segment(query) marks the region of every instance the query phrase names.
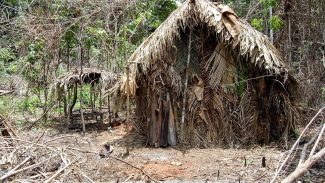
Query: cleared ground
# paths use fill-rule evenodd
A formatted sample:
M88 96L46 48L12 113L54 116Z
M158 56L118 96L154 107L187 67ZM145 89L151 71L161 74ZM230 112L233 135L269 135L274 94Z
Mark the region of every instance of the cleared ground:
M48 166L40 166L39 169L32 169L26 172L19 173L9 178L10 181L39 181L48 179L62 168L67 166L58 176L53 179L62 182L92 182L126 182L143 181L152 180L141 171L129 165L132 165L143 170L148 175L154 179L159 181L174 182L245 182L269 182L272 177L280 159L286 151L273 147L263 147L257 146L250 149L224 149L220 148L204 149L189 149L185 151L173 148L160 148L132 147L128 156L126 156L125 137L126 133L124 124L111 129L103 131L88 131L84 137L80 132L75 131L70 131L66 133L52 129L43 129L20 133L17 139L20 142L13 147L16 151L5 149L0 150L4 160L5 154L13 154L17 156L13 161L13 165L7 165L8 169L18 165L24 158L20 157L29 155L34 157L36 162L37 158L42 159L39 154L45 154L50 152L59 153L61 158L48 160ZM320 172L325 169L320 164L312 176L306 177L313 182L324 182L324 177ZM112 157L105 158L98 155L103 152L103 144L110 144L113 148ZM1 177L7 172L2 163ZM136 143L136 139L131 139L132 143ZM265 157L265 168L262 162ZM34 164L31 162L24 167ZM36 177L39 173L41 177Z

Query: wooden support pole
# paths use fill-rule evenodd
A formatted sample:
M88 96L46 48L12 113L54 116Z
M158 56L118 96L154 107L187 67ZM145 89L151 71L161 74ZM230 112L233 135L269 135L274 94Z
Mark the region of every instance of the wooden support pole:
M99 110L100 116L101 130L103 125L103 121L102 106L102 84L100 84L100 89L99 93L100 91L99 96Z
M184 125L185 121L186 105L186 95L188 84L188 78L189 72L188 74L189 65L191 57L191 52L192 36L192 30L190 30L189 36L188 51L188 55L186 64L185 79L184 88L183 101L181 121L181 132L183 136L185 134L183 134L184 132Z
M126 133L127 131L126 138L126 153L128 156L129 152L129 131L128 129L130 117L130 87L129 83L130 79L129 73L130 71L129 64L128 62L126 67L127 79L127 99L126 103L127 107L126 116Z
M109 123L110 125L112 121L111 112L110 98L110 97L108 94L107 99L107 105L108 113Z
M94 111L94 104L95 100L94 93L94 83L91 83L90 92L90 96L91 110L92 114Z
M80 111L82 126L82 135L85 135L86 130L85 127L85 123L83 111L83 98L82 94L83 90L83 78L84 80L83 75L83 50L81 42L81 40L80 40L79 46L80 56L80 72L79 76L80 82L80 92L79 96L80 102ZM81 28L81 32L83 32L83 25ZM80 39L83 39L81 37L80 37Z

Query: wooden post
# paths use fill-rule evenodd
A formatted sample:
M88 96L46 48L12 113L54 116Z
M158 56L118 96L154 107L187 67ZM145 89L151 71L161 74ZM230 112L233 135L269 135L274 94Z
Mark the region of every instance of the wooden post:
M99 88L100 86L100 89L99 93L100 91L99 96L99 106L100 120L101 129L103 129L103 122L102 107L102 84L100 84Z
M190 30L189 36L188 51L188 55L186 64L186 68L185 79L184 88L183 101L183 105L181 120L181 132L183 136L184 134L183 135L184 132L184 125L185 121L186 105L186 95L188 84L188 70L191 57L191 50L192 34L192 30Z
M94 96L94 84L92 81L90 89L90 96L91 110L92 114L94 111L94 101L95 103Z
M110 125L112 121L111 114L111 110L110 106L111 108L110 101L110 97L108 94L107 99L107 105L108 113L109 123Z
M127 145L126 153L128 156L129 152L129 132L128 128L130 115L129 112L130 114L130 103L129 99L130 91L129 78L130 80L129 75L129 64L128 62L126 67L127 79L127 87L126 85L127 93L127 99L126 103L127 107L126 120L126 130L127 134L126 139L126 147Z
M82 135L85 135L85 130L86 132L85 125L83 110L83 98L82 94L83 90L83 58L84 60L83 55L82 40L82 36L81 37L80 35L80 40L78 41L80 41L78 45L80 53L80 72L79 76L80 82L80 92L79 96L80 100L80 111L82 126ZM80 30L81 35L82 35L83 29L83 25L81 25L81 30Z

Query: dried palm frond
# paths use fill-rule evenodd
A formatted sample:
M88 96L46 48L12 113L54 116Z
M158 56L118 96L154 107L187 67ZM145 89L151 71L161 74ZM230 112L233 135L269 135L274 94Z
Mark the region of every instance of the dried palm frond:
M134 96L136 91L137 86L136 81L134 76L132 75L129 76L129 83L128 83L127 79L127 75L123 75L121 78L121 85L120 90L123 94L127 95L128 93L130 96ZM129 85L128 87L127 84L130 84Z
M129 58L128 62L137 63L131 65L131 71L135 76L137 75L139 66L141 67L141 72L146 73L151 66L157 64L162 66L165 60L164 57L174 51L175 41L181 38L180 31L186 32L186 28L193 29L196 25L205 24L209 27L214 29L224 46L230 45L232 49L239 48L239 55L243 58L248 58L247 60L257 66L275 74L287 73L287 70L279 52L275 48L266 36L254 29L246 22L238 18L231 9L227 6L220 4L218 6L207 0L196 1L194 5L188 0L168 17L167 20L158 27L155 32L148 37ZM219 61L219 59L213 59L213 61ZM218 82L217 78L214 82Z

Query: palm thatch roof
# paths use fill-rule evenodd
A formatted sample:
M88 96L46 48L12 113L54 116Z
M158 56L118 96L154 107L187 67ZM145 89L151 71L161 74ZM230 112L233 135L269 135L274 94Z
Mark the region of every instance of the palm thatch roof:
M152 64L163 64L165 56L169 54L175 47L175 41L180 38L180 30L191 29L204 22L210 28L214 29L220 39L225 46L234 49L238 48L240 57L252 63L257 67L265 70L272 74L279 75L289 73L280 54L270 41L268 37L256 30L243 20L237 17L233 10L227 6L222 4L218 5L207 0L197 0L192 3L188 0L170 15L165 22L160 25L153 34L150 35L137 49L131 56L128 61L131 66L131 75L136 76L138 69L137 65L141 67L141 72L146 72Z
M116 74L102 70L94 68L85 68L82 70L82 74L81 75L81 71L76 69L69 72L63 74L57 78L54 84L54 86L58 87L59 88L66 88L70 85L76 84L80 84L81 79L83 83L90 84L95 83L102 82L104 86L104 88L108 87L114 82L116 78Z

